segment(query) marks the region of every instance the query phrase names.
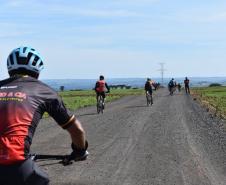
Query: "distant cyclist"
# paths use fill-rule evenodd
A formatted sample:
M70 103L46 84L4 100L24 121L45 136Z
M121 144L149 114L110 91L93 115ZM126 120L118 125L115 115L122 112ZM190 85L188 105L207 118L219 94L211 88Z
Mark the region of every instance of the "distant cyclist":
M184 82L186 94L190 94L189 82L190 82L188 78L186 76Z
M94 90L95 88L97 103L98 101L98 97L101 96L103 97L103 106L105 106L105 103L106 93L109 93L110 91L110 89L107 83L105 82L103 74L102 76L101 74L98 81L97 81ZM107 92L106 90L107 88Z
M181 90L181 84L179 83L178 82L177 86L179 93Z
M169 81L168 86L168 88L170 92L170 95L173 95L173 93L176 83L174 80L174 78L173 78Z
M81 124L73 114L69 113L65 107L63 102L56 92L50 87L38 80L39 75L44 66L42 57L40 55L35 49L28 47L21 47L13 50L8 56L7 63L8 72L10 77L0 82L0 185L45 185L49 184L49 180L48 175L39 168L29 156L30 147L34 133L39 122L45 112L48 112L61 127L69 132L73 143L71 144L73 151L70 156L74 159L84 159L88 154L87 150L88 142L86 141L85 132Z
M152 85L152 80L149 78L148 77L144 87L146 95L146 96L149 95L150 95L151 99L151 106L153 104L153 100L152 96L153 92L152 87L153 83Z

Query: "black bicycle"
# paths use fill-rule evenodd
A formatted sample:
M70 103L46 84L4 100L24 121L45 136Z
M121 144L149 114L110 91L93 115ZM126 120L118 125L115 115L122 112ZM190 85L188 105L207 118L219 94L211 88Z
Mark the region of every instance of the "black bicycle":
M176 90L176 86L174 84L173 86L169 85L168 84L168 89L170 94L169 95L173 96L173 94Z
M153 102L153 98L151 94L147 91L146 90L146 94L147 106L150 106L150 103L152 106Z
M104 100L103 96L99 95L97 101L97 112L98 114L102 113L103 115L104 105Z

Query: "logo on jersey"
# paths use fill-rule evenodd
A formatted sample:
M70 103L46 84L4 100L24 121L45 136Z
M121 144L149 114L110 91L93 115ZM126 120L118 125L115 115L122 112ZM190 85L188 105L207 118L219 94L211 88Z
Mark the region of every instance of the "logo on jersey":
M20 102L26 99L27 99L27 97L26 93L20 92L0 92L0 101L20 101Z

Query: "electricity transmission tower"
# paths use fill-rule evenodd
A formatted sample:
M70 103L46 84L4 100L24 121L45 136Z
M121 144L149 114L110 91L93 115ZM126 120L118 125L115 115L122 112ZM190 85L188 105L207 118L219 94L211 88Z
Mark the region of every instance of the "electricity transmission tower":
M161 78L162 80L161 84L163 85L164 79L164 73L166 70L164 67L165 63L159 63L161 68L159 70L161 74Z

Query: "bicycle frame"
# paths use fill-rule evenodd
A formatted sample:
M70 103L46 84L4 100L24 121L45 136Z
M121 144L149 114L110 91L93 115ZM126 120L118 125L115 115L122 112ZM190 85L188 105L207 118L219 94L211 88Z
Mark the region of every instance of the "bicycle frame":
M146 92L147 106L149 106L152 102L152 96L147 90Z
M99 115L100 111L103 115L103 108L104 104L103 106L104 100L103 98L100 94L97 99L98 100L97 105L97 112Z
M174 87L169 87L170 95L172 96L176 89L175 85Z

